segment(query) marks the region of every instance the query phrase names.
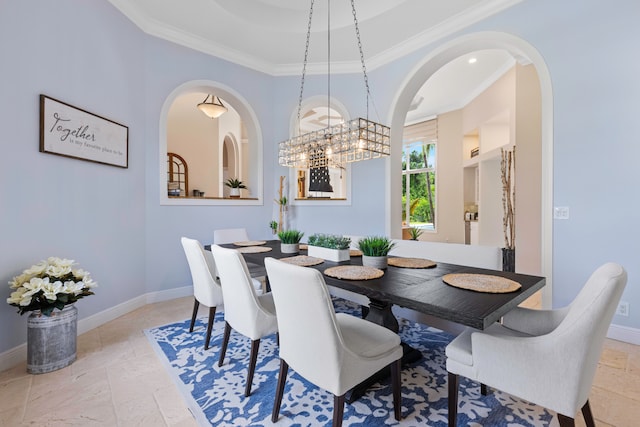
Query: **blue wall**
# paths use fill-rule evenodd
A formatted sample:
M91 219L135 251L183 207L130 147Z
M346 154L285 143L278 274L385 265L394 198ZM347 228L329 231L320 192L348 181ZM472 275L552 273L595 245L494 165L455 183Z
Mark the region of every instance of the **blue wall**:
M278 177L288 172L277 165L275 143L288 137L290 117L297 101L299 78L268 76L144 34L106 1L60 0L3 0L0 4L0 123L3 166L0 170L0 286L38 260L54 255L75 259L99 281L96 295L77 303L81 319L146 293L189 285L190 278L178 238L184 234L210 243L214 228L246 226L252 238L268 238ZM614 8L602 0L526 0L512 8L370 73L372 91L383 122L391 116L390 105L405 78L427 54L447 40L476 31L502 31L520 37L539 49L552 77L554 118L554 205L571 207L571 220L554 222L554 306L570 302L594 268L609 259L622 263L629 270L629 283L623 299L632 303L629 318L614 317L614 323L640 329L637 255L640 235L635 220L640 207L635 186L640 177L636 166L640 149L635 139L640 95L640 61L636 54L640 31L635 21L640 14L640 5L634 0L619 0ZM264 142L264 205L243 207L221 206L160 206L158 202L159 117L162 106L169 93L184 82L201 79L217 81L241 93L257 114ZM129 169L123 169L39 153L38 96L42 93L129 126ZM319 231L365 234L385 232L385 160L377 160L353 166L353 205L341 207L298 207L295 214L296 226L309 233ZM0 353L26 341L26 320L6 304L0 306ZM354 116L364 114L360 75L332 76L333 92ZM324 78L309 78L305 87L306 97L325 93Z

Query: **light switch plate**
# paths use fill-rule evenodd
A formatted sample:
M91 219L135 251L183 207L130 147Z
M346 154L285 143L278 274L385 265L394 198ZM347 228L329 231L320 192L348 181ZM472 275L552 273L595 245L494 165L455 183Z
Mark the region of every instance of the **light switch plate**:
M569 219L569 207L554 207L554 219Z

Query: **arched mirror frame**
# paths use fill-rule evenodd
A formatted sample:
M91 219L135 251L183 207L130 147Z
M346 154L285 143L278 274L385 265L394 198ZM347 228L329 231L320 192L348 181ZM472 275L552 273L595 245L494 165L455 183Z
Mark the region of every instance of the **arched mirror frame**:
M458 57L474 51L486 49L504 49L517 58L526 58L534 65L539 78L541 97L541 138L542 142L541 201L541 268L547 284L542 291L542 309L551 307L553 267L553 152L553 93L550 74L544 59L534 46L519 37L505 33L488 31L466 35L447 42L427 55L406 77L391 104L390 112L391 120L391 155L386 164L386 187L387 203L386 213L387 233L395 238L401 236L401 206L393 201L400 199L400 192L395 184L397 180L393 177L401 176L400 165L402 134L406 115L415 94L428 78L445 64Z
M207 80L195 80L184 83L173 90L166 98L161 110L159 122L159 190L160 205L202 205L209 206L232 205L263 205L263 145L262 134L256 114L246 99L233 89L218 82ZM169 110L176 98L184 94L193 92L214 93L235 109L241 117L247 133L248 149L248 167L253 171L247 185L251 190L252 199L215 199L193 198L168 198L167 187L167 122Z
M289 185L289 199L292 205L303 206L318 206L322 205L333 206L351 206L351 165L346 163L344 173L346 195L345 199L333 200L328 199L308 200L296 200L296 185ZM301 117L306 112L313 108L320 107L327 107L327 96L316 95L305 99L301 104ZM331 96L328 105L342 116L343 120L348 121L351 117L346 107L339 101ZM290 135L295 136L299 134L298 115L297 108L292 114L290 120ZM289 168L289 183L297 183L296 168Z

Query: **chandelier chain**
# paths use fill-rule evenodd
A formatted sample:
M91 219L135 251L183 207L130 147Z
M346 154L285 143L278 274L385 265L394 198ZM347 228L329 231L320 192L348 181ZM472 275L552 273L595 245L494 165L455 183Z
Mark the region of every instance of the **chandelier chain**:
M306 69L308 61L308 57L310 41L311 29L313 12L314 0L311 0L308 21L306 39L305 50L301 80L301 84L299 98L297 114L298 134L301 134L301 112L303 97Z
M367 106L366 104L367 120L369 116L369 104L370 90L368 78L363 51L363 50L357 17L356 13L355 4L354 0L351 0L352 14L353 14L354 24L361 63L363 73L366 92Z

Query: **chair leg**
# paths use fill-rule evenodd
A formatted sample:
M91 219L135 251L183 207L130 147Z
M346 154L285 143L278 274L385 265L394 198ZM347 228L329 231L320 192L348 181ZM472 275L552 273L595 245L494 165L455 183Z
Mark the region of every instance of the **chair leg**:
M582 408L582 413L587 427L595 427L595 423L590 407L589 401L587 400L585 404Z
M333 427L341 427L343 421L343 417L345 398L344 394L340 396L334 395L333 423Z
M574 418L568 417L559 413L557 413L560 427L575 427L575 422Z
M190 325L189 332L193 332L193 330L198 311L199 307L199 303L200 304L198 300L194 298L194 302L192 316Z
M459 376L450 372L448 374L448 427L455 427L457 422L458 391L459 383Z
M403 359L399 359L390 365L391 377L395 419L400 421L402 417L401 408L401 360Z
M208 350L209 346L210 337L211 337L212 328L214 321L216 311L216 307L210 307L209 310L209 314L207 330L205 340L205 350Z
M488 388L486 384L482 383L480 385L481 395L483 396L487 396L488 394Z
M226 352L229 339L231 330L231 327L228 322L225 321L225 328L223 336L223 341L220 353L218 364L219 367L222 366Z
M284 360L285 359L280 359L280 368L278 376L278 382L275 397L274 405L271 418L273 423L277 422L279 415L280 408L283 396L284 389L289 366Z
M249 396L251 392L252 383L256 364L258 352L260 344L260 339L252 340L250 360L248 373L246 385L245 390L245 397Z

